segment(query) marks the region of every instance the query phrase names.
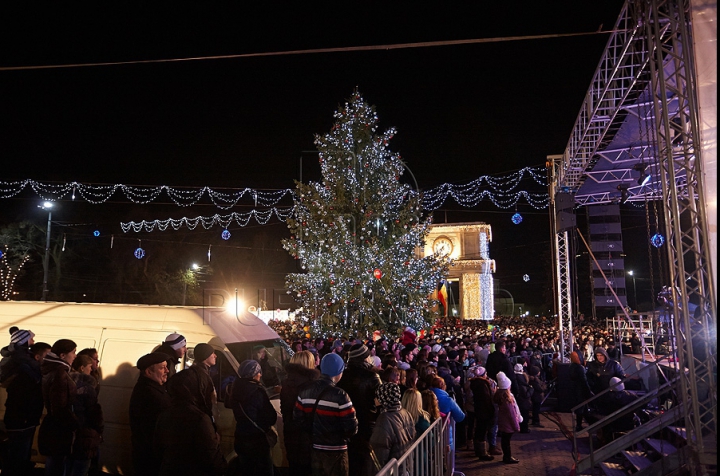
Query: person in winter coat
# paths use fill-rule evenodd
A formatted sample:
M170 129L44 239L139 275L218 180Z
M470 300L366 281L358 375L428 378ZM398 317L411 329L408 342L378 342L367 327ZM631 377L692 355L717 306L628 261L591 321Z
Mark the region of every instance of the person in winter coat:
M487 377L486 368L478 366L476 369L473 377L469 379L469 384L472 394L475 412L475 431L473 437L473 448L477 457L482 461L492 461L494 457L488 453L487 441L488 445L489 432L494 422L496 416L495 407L493 400L496 388L495 382Z
M312 446L309 435L300 428L293 415L295 405L300 390L310 383L319 379L320 373L314 366L315 359L310 351L301 351L293 355L286 367L287 376L282 387L280 397L280 407L283 420L283 434L287 457L290 469L290 474L300 476L311 474L311 464L310 455Z
M228 466L221 451L218 438L212 420L201 406L204 402L198 401L197 378L191 373L184 371L175 375L168 383L168 391L171 397L171 405L158 416L153 442L154 455L160 462L159 476L175 476L183 474L198 476L218 476L224 474Z
M194 358L193 365L187 369L183 370L195 374L195 379L198 383L196 392L198 395L198 405L211 419L215 426L215 418L217 406L217 393L212 379L210 375L210 368L216 364L217 357L212 346L205 343L198 343L194 349Z
M376 395L383 408L383 412L379 415L371 437L370 443L379 463L378 471L392 458L400 458L414 442L415 436L415 422L408 412L401 407L401 393L398 385L393 383L383 383L377 390Z
M168 335L165 341L154 351L166 354L168 361L169 378L177 373L177 366L186 354L187 346L186 340L184 336L178 333L173 333Z
M311 460L313 476L349 476L348 441L357 432L358 423L352 401L344 390L335 385L341 380L345 364L339 354L329 353L321 361L321 377L300 390L294 411L294 418L303 430L310 434L312 443Z
M517 404L510 390L512 382L503 372L498 372L497 377L498 387L492 400L498 405L498 433L501 438L501 443L503 454L503 463L508 464L516 464L520 461L511 456L511 445L510 443L512 435L521 430L519 425L522 420Z
M99 366L99 355L97 349L93 348L86 348L77 353L78 356L85 355L90 357L92 363L90 375L95 379L97 383L96 390L99 395L100 389L100 383L102 379L102 372Z
M101 442L104 426L102 410L97 399L97 381L90 374L92 370L92 359L86 355L78 355L72 365L73 370L70 372L70 376L75 383L77 391L77 397L73 409L79 423L79 427L76 431L73 447L72 458L75 466L79 472L72 473L86 475L90 467L91 460L98 454L98 449Z
M39 452L46 457L46 476L61 476L74 465L71 456L75 432L79 426L79 422L73 411L73 406L77 397L76 385L70 377L69 372L76 355L76 344L71 339L60 339L53 344L51 351L45 358L41 366L43 378L42 386L43 398L47 413L41 424L38 437Z
M29 348L34 342L34 333L28 330L14 329L7 351L7 360L3 365L0 374L0 383L7 391L4 420L8 439L6 447L7 452L3 455L2 474L17 475L24 475L29 474L31 449L36 429L43 411L42 376L39 362L31 353Z
M598 394L609 387L610 378L616 377L622 380L626 378L626 376L621 365L617 361L610 359L606 351L603 347L598 346L595 350L595 359L587 364L587 381L593 393Z
M167 353L155 352L142 356L137 362L137 367L141 372L130 396L129 413L133 469L136 476L156 476L160 468L160 463L153 450L153 442L157 421L161 412L169 407L171 403L166 384L169 373L167 358Z
M516 397L516 401L520 410L523 420L520 426L520 433L529 433L530 431L528 427L530 419L530 411L532 407L532 397L534 393L534 389L530 386L528 377L524 371L524 366L518 363L514 367L514 371L517 383L518 383L518 393Z
M614 376L610 381L610 391L608 397L604 403L604 405L600 410L603 415L609 415L634 402L638 397L634 394L626 390L621 380ZM603 427L602 437L603 442L608 442L613 440L616 433L631 431L635 427L634 417L635 413L627 413L619 418Z
M571 388L571 401L569 405L571 409L583 402L591 398L593 394L587 380L585 367L582 366L578 353L574 351L570 355L569 379ZM588 412L587 405L575 410L575 431L582 431L582 421L584 417L587 422Z
M415 433L416 439L421 437L424 432L428 429L431 423L431 417L429 413L423 409L421 393L413 388L410 388L402 394L401 404L402 408L408 412L415 423Z
M436 377L432 380L431 389L436 396L437 397L439 410L446 415L452 415L453 419L457 422L463 421L465 417L465 414L455 401L447 393L444 380L440 377Z
M374 467L370 452L370 440L379 410L375 402L376 392L382 382L380 377L373 367L365 360L370 354L369 350L363 343L353 345L348 352L348 364L336 386L346 391L353 404L358 419L358 431L350 440L348 447L348 453L351 476L358 476L373 474Z
M531 365L528 370L529 380L530 386L534 389L531 397L532 403L532 421L531 426L542 428L544 426L539 422L541 407L547 388L545 382L541 380L540 376L541 374L541 370L539 366Z
M511 380L511 390L513 395L517 396L518 389L513 366L506 353L506 344L505 340L501 339L495 343L495 351L490 354L487 359L487 364L485 367L489 378L496 380L497 372L502 372Z
M238 457L239 466L248 474L263 476L272 476L274 472L271 449L265 434L277 422L277 413L270 401L262 383L262 372L260 363L255 360L246 360L241 363L238 372L240 378L233 382L231 394L225 405L233 410L236 422L234 447Z

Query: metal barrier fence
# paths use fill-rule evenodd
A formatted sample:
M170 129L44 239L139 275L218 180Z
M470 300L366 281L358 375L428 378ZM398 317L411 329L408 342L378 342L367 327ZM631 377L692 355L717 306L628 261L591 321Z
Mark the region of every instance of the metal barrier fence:
M430 426L399 459L392 458L375 476L452 476L454 471L455 453L454 447L450 443L455 430L455 421L450 416L435 420Z

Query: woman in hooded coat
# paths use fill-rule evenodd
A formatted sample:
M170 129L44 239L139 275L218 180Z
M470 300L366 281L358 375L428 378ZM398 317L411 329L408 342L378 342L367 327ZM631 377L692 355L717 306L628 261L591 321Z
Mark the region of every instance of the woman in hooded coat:
M381 469L391 458L400 458L414 442L415 436L415 422L408 412L401 405L401 395L399 386L394 383L383 383L377 388L376 395L383 408L376 421L370 441L371 446L376 456Z
M300 390L320 377L320 373L315 367L315 356L308 350L294 353L286 367L287 376L282 387L280 397L280 405L283 423L284 442L291 475L311 475L311 462L310 458L312 446L309 434L301 429L294 420L293 411Z

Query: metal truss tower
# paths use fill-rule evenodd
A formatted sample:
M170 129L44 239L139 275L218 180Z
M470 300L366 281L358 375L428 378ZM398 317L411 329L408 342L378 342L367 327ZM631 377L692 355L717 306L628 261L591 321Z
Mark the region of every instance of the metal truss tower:
M706 474L717 462L717 301L708 235L702 154L700 139L692 32L690 22L690 0L627 0L621 12L587 94L563 156L548 161L551 168L551 193L565 192L574 194L576 205L617 201L617 188L612 184L602 192L586 196L579 192L585 180L623 182L623 172L630 178L633 150L615 151L607 148L627 117L635 115L652 126L646 138L633 146L655 164L659 179L657 187L637 187L626 191L625 200L662 200L664 212L668 251L668 259L679 366L688 370L682 373L677 395L683 410L690 457L687 463L690 474ZM567 232L553 226L557 301L560 323L571 317L569 276ZM592 170L600 160L613 160L617 164L627 163L627 170L617 168L609 172ZM551 220L556 220L557 210L551 206Z

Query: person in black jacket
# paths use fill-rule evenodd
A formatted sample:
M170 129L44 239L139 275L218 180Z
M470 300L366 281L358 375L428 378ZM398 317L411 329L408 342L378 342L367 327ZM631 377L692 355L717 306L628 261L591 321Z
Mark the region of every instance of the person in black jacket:
M496 386L495 382L487 377L486 369L480 366L477 366L475 372L476 377L470 379L469 382L473 397L476 423L473 438L473 443L475 454L481 461L490 461L495 458L488 453L489 439L489 432L497 416L493 398L495 392Z
M321 378L313 382L299 392L294 412L294 418L303 430L311 434L312 446L311 463L314 476L349 476L348 444L349 440L357 431L358 423L352 401L344 390L335 385L343 376L344 362L338 354L328 353L321 361Z
M320 377L320 373L315 367L315 359L310 351L302 351L294 354L286 367L287 376L282 387L280 397L280 405L283 422L283 432L285 447L291 475L296 476L311 475L311 464L310 455L312 446L309 435L301 430L294 418L293 413L299 392L310 383L315 381Z
M488 356L486 367L485 367L489 378L496 379L498 372L502 372L511 380L511 391L515 397L517 396L518 390L517 381L514 372L514 368L506 353L506 344L505 340L501 339L495 343L495 351Z
M569 379L572 391L571 396L571 401L568 405L572 408L587 400L593 395L587 380L585 367L583 367L578 353L574 351L570 355ZM587 422L588 412L587 406L579 407L575 412L575 431L582 431L582 421L584 417Z
M373 473L373 464L370 452L370 440L379 411L376 402L376 391L382 382L380 376L366 360L370 353L369 349L364 344L360 343L351 347L348 353L348 365L336 386L347 392L357 415L358 425L358 432L350 440L348 451L351 476L362 476Z
M40 364L31 353L28 347L34 343L34 335L31 331L16 329L11 335L11 341L8 347L8 360L4 363L0 377L0 382L7 390L6 408L4 420L8 437L7 451L3 458L2 475L24 475L29 474L31 464L30 460L32 443L43 409L42 378Z
M516 402L520 411L523 420L520 424L520 433L529 433L530 431L528 427L530 420L530 411L532 407L532 396L535 390L530 386L528 377L524 370L524 366L518 362L514 367L514 371L518 386L518 394L516 398Z
M238 456L238 466L243 469L244 474L262 476L273 476L274 472L271 449L265 434L276 422L277 414L262 384L262 375L260 363L254 360L246 360L241 363L238 372L240 378L233 382L230 398L226 402L225 406L232 409L236 420L235 439L234 448Z
M227 468L227 463L221 451L218 438L212 420L201 407L204 403L200 401L196 376L184 370L168 381L168 391L171 397L171 405L159 415L153 440L153 448L155 456L160 462L159 476L175 476L183 474L197 476L222 476Z
M587 364L587 379L592 391L597 394L608 388L609 384L611 378L616 377L622 380L626 378L625 373L621 365L617 361L610 359L606 351L603 347L596 347L594 353L595 359Z
M170 406L171 402L166 385L169 372L167 364L167 354L155 352L143 356L137 362L137 366L140 371L140 375L131 395L129 409L129 416L131 432L132 459L134 470L136 476L156 476L160 468L160 462L153 451L153 442L157 420L161 412Z

